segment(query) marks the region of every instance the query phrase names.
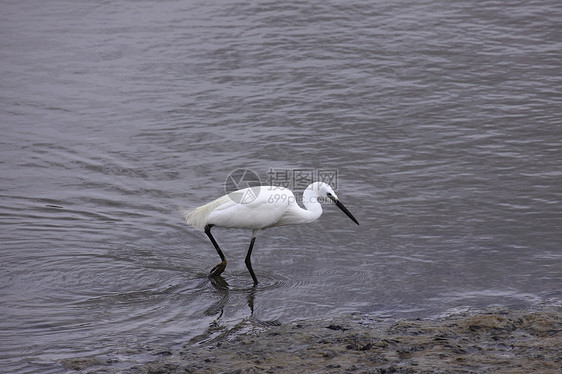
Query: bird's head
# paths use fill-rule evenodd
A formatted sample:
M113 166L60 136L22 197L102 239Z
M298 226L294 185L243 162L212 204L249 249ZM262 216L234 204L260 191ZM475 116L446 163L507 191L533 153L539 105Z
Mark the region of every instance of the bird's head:
M313 182L308 188L313 190L316 191L318 196L324 198L325 200L329 196L335 197L337 200L337 196L332 187L326 183L322 182Z
M324 199L328 198L339 208L352 220L358 225L359 225L357 220L347 208L343 205L339 199L331 186L326 183L322 182L314 182L306 189L312 189L313 191L317 191L318 196L324 198Z

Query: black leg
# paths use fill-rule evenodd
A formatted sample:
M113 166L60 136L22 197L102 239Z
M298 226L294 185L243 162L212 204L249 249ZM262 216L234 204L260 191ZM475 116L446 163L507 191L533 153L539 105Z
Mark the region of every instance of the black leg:
M251 259L251 255L254 244L256 238L254 237L252 237L251 241L247 254L245 261L245 263L251 275L254 282L254 284L258 284L258 281L252 268Z
M211 229L214 225L206 225L205 228L205 232L206 234L209 238L215 248L221 259L221 263L212 268L210 272L210 275L215 276L217 276L221 274L225 270L227 263L226 257L225 257L218 244L214 238L211 233Z

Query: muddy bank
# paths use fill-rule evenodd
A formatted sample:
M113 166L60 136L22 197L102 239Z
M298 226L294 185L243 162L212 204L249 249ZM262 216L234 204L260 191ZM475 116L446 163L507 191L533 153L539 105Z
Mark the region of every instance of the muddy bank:
M154 352L154 361L123 370L132 373L363 373L430 373L462 372L527 373L532 372L553 373L562 371L562 309L549 309L536 311L496 310L463 313L437 319L417 320L396 320L369 318L364 316L341 317L327 321L309 321L295 322L277 326L263 326L252 321L249 331L241 334L235 334L204 344L186 344L182 349ZM66 360L62 365L76 369L94 369L86 362L82 367L79 361Z

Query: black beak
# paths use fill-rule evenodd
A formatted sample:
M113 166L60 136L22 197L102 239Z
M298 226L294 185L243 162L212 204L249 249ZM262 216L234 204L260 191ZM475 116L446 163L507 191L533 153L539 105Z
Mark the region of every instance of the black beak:
M358 225L359 225L358 221L357 220L347 208L336 198L332 195L330 194L326 195L334 202L336 206L342 210L346 215Z

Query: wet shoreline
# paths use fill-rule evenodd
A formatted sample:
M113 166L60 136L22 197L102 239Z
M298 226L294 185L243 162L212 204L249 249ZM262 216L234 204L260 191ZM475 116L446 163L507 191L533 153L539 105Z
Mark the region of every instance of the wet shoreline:
M526 373L530 372L555 373L562 369L560 349L562 345L562 309L557 306L533 310L520 310L493 308L481 311L470 311L433 319L391 319L354 315L334 318L329 320L302 321L272 326L248 321L242 332L238 331L203 343L188 343L179 349L154 349L151 353L153 360L124 368L117 362L100 358L82 358L62 360L61 364L67 369L88 372L169 373L355 373L482 372Z

